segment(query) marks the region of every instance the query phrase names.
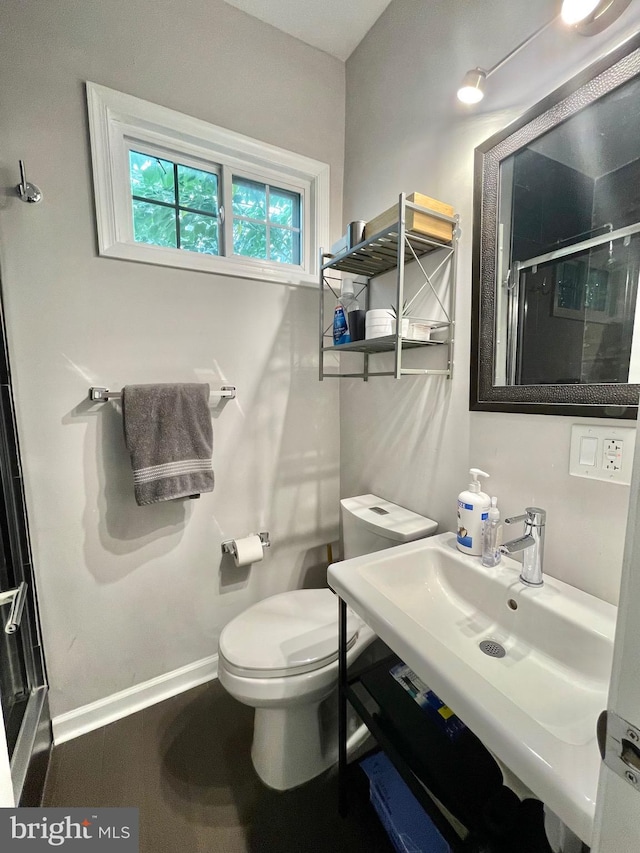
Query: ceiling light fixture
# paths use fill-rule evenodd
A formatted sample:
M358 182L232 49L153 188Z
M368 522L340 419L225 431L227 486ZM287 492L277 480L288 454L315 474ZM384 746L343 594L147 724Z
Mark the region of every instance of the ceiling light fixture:
M543 25L534 32L518 45L496 64L487 70L482 69L478 67L466 72L460 88L458 89L457 96L460 101L466 104L474 104L479 102L484 96L484 84L486 79L494 73L525 47L535 38L554 22L555 18Z
M625 10L630 4L631 0L563 0L561 15L563 22L572 27L581 35L590 36L600 33L614 22Z
M479 102L484 96L484 84L487 76L486 72L479 68L477 68L467 72L464 77L461 86L457 92L457 96L460 101L467 104L474 104Z
M597 8L600 4L600 0L564 0L561 11L561 17L563 22L570 26L576 25L591 15Z
M561 20L581 35L590 36L601 32L617 20L630 4L631 0L563 0L560 16ZM496 64L487 70L478 67L466 72L457 94L458 99L465 104L476 104L484 98L485 81L546 29L556 21L556 17L540 27L518 45Z

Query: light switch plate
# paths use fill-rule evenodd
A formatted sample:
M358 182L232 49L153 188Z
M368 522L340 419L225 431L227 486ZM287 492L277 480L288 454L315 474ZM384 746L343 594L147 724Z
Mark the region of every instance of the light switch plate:
M569 473L570 475L629 485L631 481L636 432L635 427L622 427L594 426L583 424L572 424Z

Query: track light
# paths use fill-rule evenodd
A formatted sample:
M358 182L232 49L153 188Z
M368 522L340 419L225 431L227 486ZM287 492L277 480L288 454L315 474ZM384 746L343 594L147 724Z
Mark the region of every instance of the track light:
M582 35L589 36L600 33L614 22L630 4L631 0L563 0L560 16L562 22ZM476 68L467 72L457 93L458 100L466 104L477 104L484 96L485 80L518 53L546 29L555 22L555 18L543 25L519 44L497 63L487 70Z
M457 96L460 101L467 104L474 104L479 102L484 96L484 86L485 80L525 47L537 36L554 22L555 18L543 25L519 44L497 63L488 70L477 68L468 71L463 79L462 84L457 93Z
M486 74L480 67L467 72L464 77L461 86L457 92L457 96L460 101L467 104L474 104L479 102L484 96L484 85L486 78Z
M561 18L564 23L573 27L580 35L591 36L600 33L614 22L625 10L632 0L563 0Z
M564 0L561 11L561 17L563 22L570 26L576 25L591 15L597 8L600 4L600 0Z

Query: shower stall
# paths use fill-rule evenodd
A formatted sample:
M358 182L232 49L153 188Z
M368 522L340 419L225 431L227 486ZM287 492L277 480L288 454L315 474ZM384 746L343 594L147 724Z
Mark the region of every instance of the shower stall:
M48 702L48 691L38 615L37 596L31 553L18 438L17 433L3 309L0 295L0 696L4 733L10 764L13 804L17 806L38 806L41 800L52 743L51 725ZM2 801L1 806L12 805Z

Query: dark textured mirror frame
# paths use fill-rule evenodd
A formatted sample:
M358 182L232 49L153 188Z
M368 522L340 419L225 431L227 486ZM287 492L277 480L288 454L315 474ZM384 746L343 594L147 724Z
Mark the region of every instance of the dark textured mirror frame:
M640 33L576 76L536 105L519 119L475 149L473 245L473 263L470 410L475 411L495 411L561 415L584 417L637 418L640 384L546 385L496 386L494 382L495 334L494 323L498 192L500 162L609 92L640 74Z

